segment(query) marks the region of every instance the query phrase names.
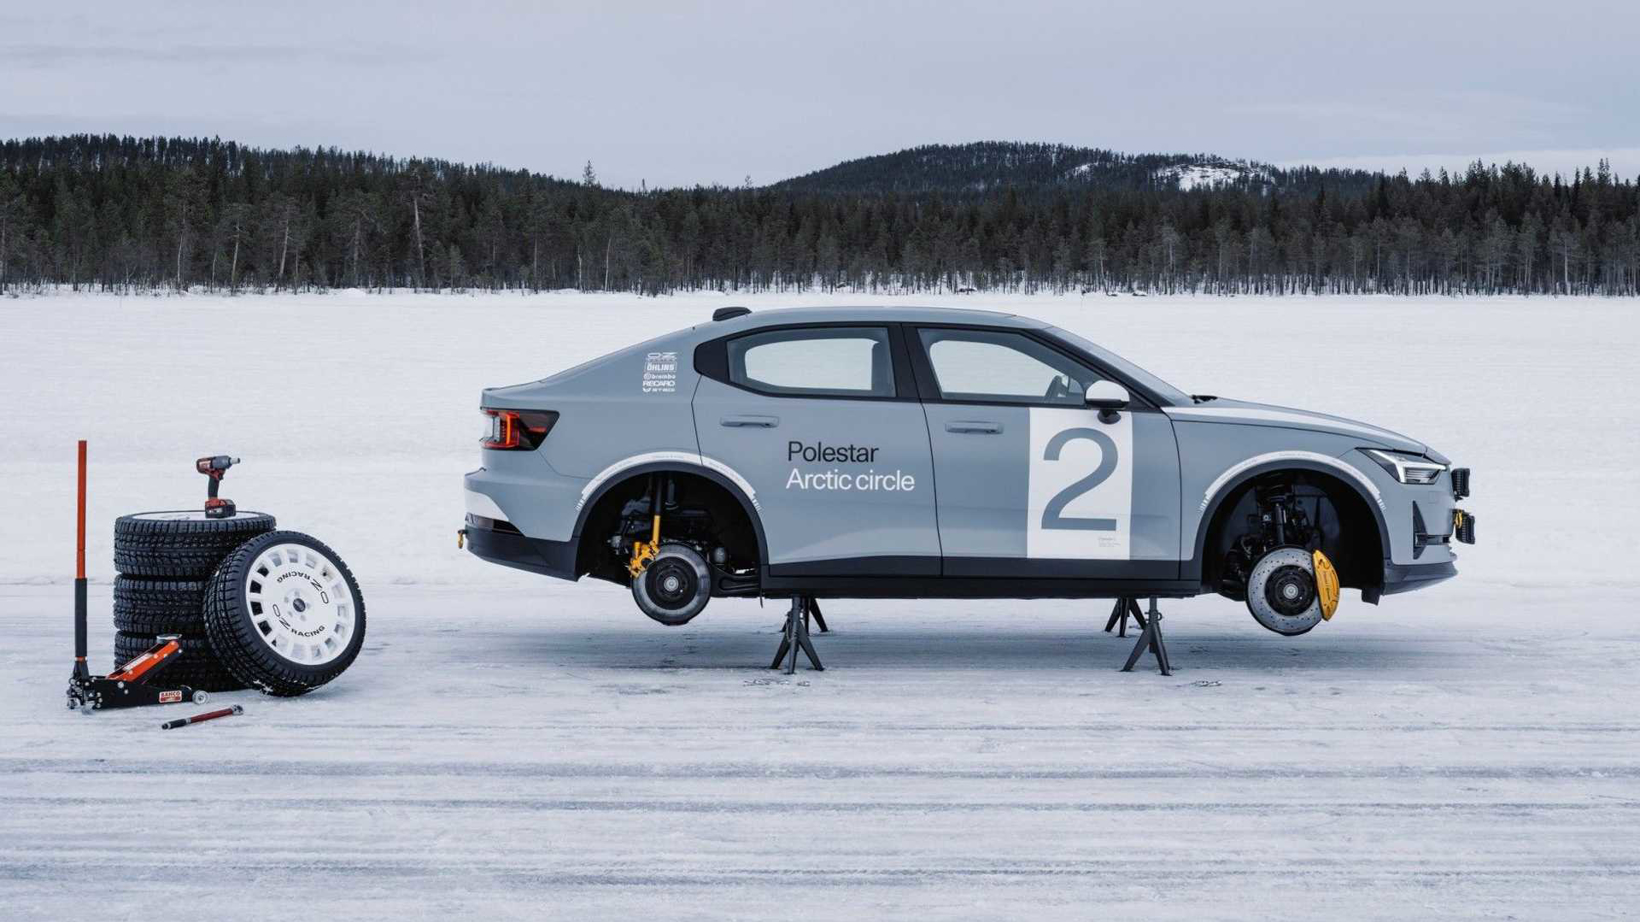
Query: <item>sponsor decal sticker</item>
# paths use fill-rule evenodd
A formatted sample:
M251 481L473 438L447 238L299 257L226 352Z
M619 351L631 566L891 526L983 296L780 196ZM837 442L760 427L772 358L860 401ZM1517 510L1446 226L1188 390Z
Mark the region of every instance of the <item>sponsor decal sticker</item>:
M182 700L182 693L178 690L168 690L160 692L158 699L159 703L180 703Z
M642 380L642 393L672 393L676 391L677 378L678 352L651 352L647 354Z

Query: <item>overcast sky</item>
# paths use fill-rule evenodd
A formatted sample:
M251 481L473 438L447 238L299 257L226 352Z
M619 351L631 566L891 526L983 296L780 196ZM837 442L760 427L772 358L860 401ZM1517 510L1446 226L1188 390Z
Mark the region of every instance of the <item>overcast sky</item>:
M1560 171L1607 156L1624 176L1640 174L1640 3L1580 0L1209 2L828 2L787 3L585 0L575 3L182 3L0 1L0 138L78 132L220 136L262 146L323 145L505 165L576 178L589 158L608 185L770 182L852 158L927 143L990 139L1064 142L1134 152L1206 152L1285 163L1314 162L1394 168L1510 157Z

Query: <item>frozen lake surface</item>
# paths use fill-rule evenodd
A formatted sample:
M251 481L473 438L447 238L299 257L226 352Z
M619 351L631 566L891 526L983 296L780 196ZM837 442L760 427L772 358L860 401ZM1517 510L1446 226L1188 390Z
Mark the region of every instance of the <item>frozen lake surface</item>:
M1175 677L1116 672L1130 645L1102 633L1108 602L833 601L825 609L835 632L815 638L827 672L769 673L781 608L720 599L682 630L647 622L617 586L559 583L486 565L455 549L462 472L476 464L480 387L535 378L636 340L705 319L715 306L869 302L863 297L376 296L120 298L65 295L0 301L0 539L0 916L212 919L864 917L1625 918L1640 887L1640 623L1632 614L1640 540L1640 402L1633 392L1640 303L1602 300L898 298L1018 311L1070 327L1189 389L1337 413L1409 433L1474 468L1481 544L1461 551L1458 580L1370 607L1348 592L1337 619L1298 639L1263 632L1237 603L1206 596L1165 605ZM355 568L371 620L364 655L344 678L303 700L226 694L246 715L162 734L163 710L75 716L61 706L71 646L73 439L92 439L92 665L108 667L111 518L124 511L197 505L204 485L191 459L218 450L242 456L223 493L326 540Z

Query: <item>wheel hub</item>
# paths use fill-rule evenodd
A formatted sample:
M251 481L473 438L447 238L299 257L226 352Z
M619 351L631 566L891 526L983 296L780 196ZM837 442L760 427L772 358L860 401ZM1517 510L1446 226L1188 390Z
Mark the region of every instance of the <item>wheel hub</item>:
M1285 616L1296 616L1308 609L1315 599L1316 587L1312 575L1301 567L1286 565L1278 568L1270 577L1266 586L1266 598L1272 609Z
M694 596L696 589L696 576L693 570L683 562L672 558L665 558L652 565L645 577L650 581L651 594L656 602L668 608L682 607Z

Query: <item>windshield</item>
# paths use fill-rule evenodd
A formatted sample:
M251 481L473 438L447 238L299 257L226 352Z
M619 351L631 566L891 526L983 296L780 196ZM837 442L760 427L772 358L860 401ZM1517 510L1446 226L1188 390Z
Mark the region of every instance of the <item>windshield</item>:
M1193 401L1190 395L1122 357L1075 334L1058 327L1049 327L1048 332L1085 351L1106 367L1153 392L1169 404L1181 406L1191 405Z

